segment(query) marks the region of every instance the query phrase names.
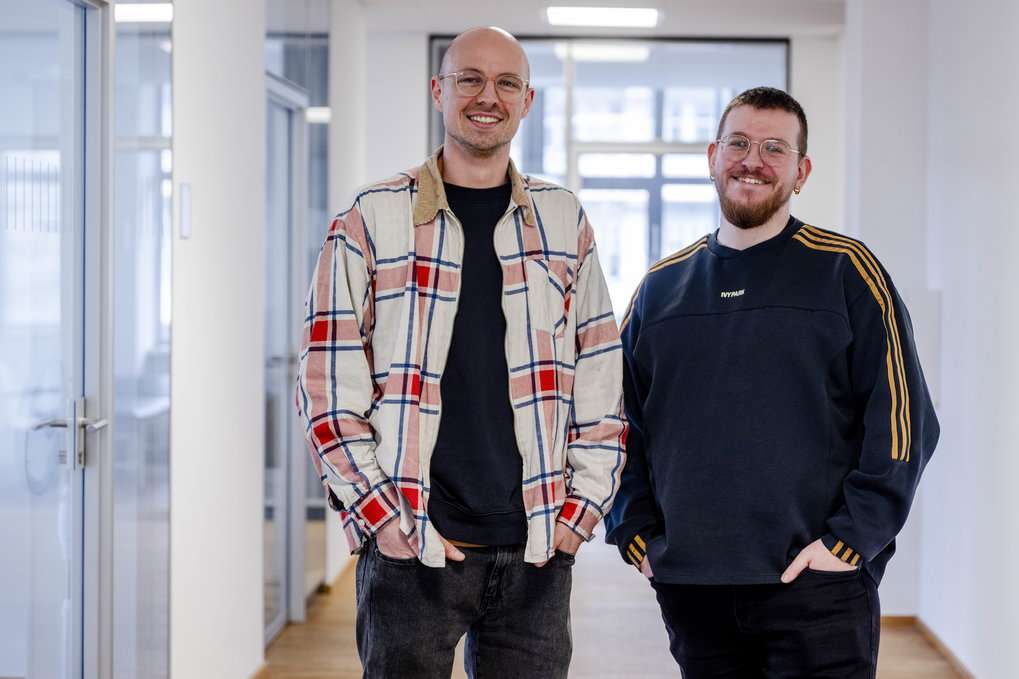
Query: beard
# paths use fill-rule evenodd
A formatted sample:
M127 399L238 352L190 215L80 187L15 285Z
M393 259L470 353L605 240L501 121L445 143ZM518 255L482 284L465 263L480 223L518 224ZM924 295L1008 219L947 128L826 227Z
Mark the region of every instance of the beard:
M501 143L485 145L481 145L460 135L454 134L449 134L450 138L465 152L470 156L479 159L488 159L494 157L507 143Z
M446 127L445 134L469 156L479 159L487 159L495 156L512 141L515 130L503 130L496 134L484 135L468 128L469 122L465 122L463 126L450 125ZM509 116L503 114L504 120Z
M728 196L726 185L729 177L721 176L716 181L716 189L719 196L721 210L726 220L734 226L743 230L748 230L761 226L773 217L788 201L792 192L792 186L777 185L771 195L756 203L739 202Z

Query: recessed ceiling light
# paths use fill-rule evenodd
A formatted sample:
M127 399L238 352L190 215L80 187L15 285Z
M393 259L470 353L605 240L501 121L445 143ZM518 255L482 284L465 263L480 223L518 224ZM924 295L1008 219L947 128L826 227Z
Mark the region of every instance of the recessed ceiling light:
M139 3L125 4L117 3L114 8L114 20L119 23L171 23L173 16L173 3Z
M546 8L546 13L549 24L559 26L619 27L630 28L646 28L658 26L659 18L659 10L652 8L594 7L583 7L551 6Z
M306 119L308 123L315 124L325 124L331 122L331 110L329 107L315 106L306 108Z

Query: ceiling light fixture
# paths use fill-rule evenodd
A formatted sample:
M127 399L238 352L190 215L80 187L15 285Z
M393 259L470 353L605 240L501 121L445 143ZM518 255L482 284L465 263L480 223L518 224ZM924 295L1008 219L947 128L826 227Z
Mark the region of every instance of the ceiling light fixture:
M549 25L558 26L616 27L627 28L648 28L658 26L660 15L659 9L649 8L562 6L551 6L546 8L546 14Z
M125 4L117 3L114 8L114 18L116 23L171 23L173 16L173 3L139 3Z
M331 110L329 107L315 106L306 108L306 119L309 124L326 124L331 122Z

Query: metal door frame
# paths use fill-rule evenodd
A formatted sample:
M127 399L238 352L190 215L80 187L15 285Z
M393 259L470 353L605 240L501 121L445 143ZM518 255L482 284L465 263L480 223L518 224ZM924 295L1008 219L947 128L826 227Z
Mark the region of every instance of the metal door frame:
M80 618L82 679L112 678L113 656L113 517L112 468L114 363L113 358L113 241L112 237L113 175L114 74L113 51L114 40L113 3L105 0L71 0L85 8L86 54L85 74L84 225L82 240L84 274L79 307L83 314L84 412L75 415L97 423L108 421L108 425L91 432L79 429L79 435L84 436L85 459L80 481L82 524L80 549L74 550L81 560Z
M291 333L287 359L288 369L296 376L300 337L298 330L303 325L303 300L306 277L305 250L308 184L307 179L308 155L307 109L309 105L309 93L294 82L266 72L267 100L286 108L292 113L290 169L292 197L290 204L291 245L288 261L289 328L294 329ZM304 449L296 408L290 408L287 417L287 438L289 445L286 466L287 482L286 519L283 525L286 532L286 570L283 580L286 588L284 616L280 629L287 622L301 622L306 618L305 565L305 482L307 459ZM278 633L279 629L266 628L266 644Z

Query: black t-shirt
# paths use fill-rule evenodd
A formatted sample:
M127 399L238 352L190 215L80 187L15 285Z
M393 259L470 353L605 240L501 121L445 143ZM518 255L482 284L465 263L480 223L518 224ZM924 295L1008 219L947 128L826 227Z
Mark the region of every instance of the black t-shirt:
M471 189L446 183L445 189L450 208L464 229L464 249L460 293L449 352L440 383L442 407L437 443L430 464L431 484L428 513L440 535L448 539L487 545L519 544L526 541L526 523L522 493L522 461L515 439L505 348L506 325L502 305L503 275L493 244L494 227L510 205L511 185L485 189Z

